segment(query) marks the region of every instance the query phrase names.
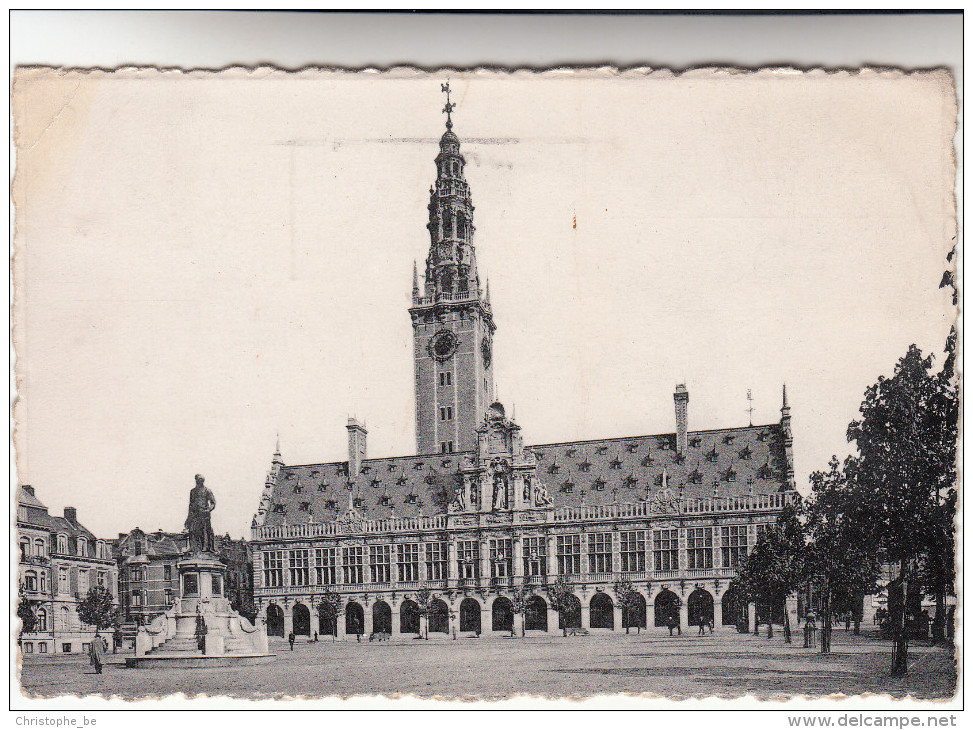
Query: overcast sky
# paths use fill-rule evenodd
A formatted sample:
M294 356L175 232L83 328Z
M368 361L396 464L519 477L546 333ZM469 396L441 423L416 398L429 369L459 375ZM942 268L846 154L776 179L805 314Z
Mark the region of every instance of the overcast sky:
M17 136L18 469L54 514L74 505L82 522L105 538L133 528L180 530L195 472L203 473L216 496L215 530L248 536L278 432L286 463L344 460L347 415L367 421L369 457L415 453L409 305L413 262L427 255L426 207L443 120L439 76L359 74L160 74L103 74L25 75L15 85ZM955 111L948 76L790 74L614 76L453 74L455 121L473 197L479 276L489 279L497 331L494 347L499 394L533 443L669 432L674 428L672 390L687 382L691 429L747 425L747 389L753 390L754 423L776 422L785 380L792 408L798 486L833 453L848 453L844 435L868 386L914 344L939 354L954 316L947 293L937 288L954 233L952 145Z

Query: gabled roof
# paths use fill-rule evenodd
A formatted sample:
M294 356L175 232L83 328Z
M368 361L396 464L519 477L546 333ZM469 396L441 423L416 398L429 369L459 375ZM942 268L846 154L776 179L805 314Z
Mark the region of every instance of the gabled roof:
M63 517L53 517L53 528L58 533L76 537L83 536L93 541L97 541L98 538L89 530L79 523L74 523Z
M537 458L537 477L545 486L555 507L638 502L661 492L664 473L668 487L677 495L681 486L685 497L735 496L775 493L786 489L784 440L779 424L766 425L688 432L689 444L684 458L677 457L674 433L536 445L529 448ZM436 454L364 460L361 473L349 481L356 508L366 519L405 517L445 513L460 482L459 465L464 454ZM282 467L264 525L331 522L348 510L347 462L324 463Z

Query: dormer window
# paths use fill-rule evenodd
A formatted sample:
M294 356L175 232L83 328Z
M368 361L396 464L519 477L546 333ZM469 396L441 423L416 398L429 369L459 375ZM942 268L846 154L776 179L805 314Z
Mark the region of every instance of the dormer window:
M605 489L606 483L603 479L599 478L593 482L592 486L595 491L602 491Z
M574 483L570 481L564 481L560 486L560 491L563 493L569 493L573 492L574 487Z
M607 451L607 446L602 446L597 448L596 452L598 453L596 454L605 454Z
M442 461L442 467L445 468L450 468L452 464L452 462L450 459L446 459Z
M701 437L693 437L689 439L689 446L693 448L698 448L701 444Z
M371 468L367 465L363 465L360 470L360 473L364 474L368 474L369 473Z
M310 471L309 476L315 476L319 475L319 470L315 469L314 469Z
M424 479L424 482L428 485L434 485L436 481L434 476L432 474L428 474Z
M535 457L538 461L542 460L545 458L546 452L542 451L534 450L533 453Z
M304 512L308 512L308 514L311 510L310 506L310 502L305 501L300 503L299 510Z
M587 458L585 461L580 464L579 465L579 470L582 472L586 472L590 471L591 463L587 461Z
M677 464L681 464L685 462L685 455L681 453L677 453L674 457L674 462Z
M335 473L337 475L348 475L348 468L347 464L339 464L336 466Z
M415 462L413 467L415 471L421 471L424 467L424 463L420 461L421 462Z
M392 497L386 494L381 496L379 500L379 504L384 507L392 507Z
M281 503L275 503L272 510L275 513L282 514L286 514L286 506Z
M624 481L625 487L631 489L635 487L638 483L638 479L634 475L630 474Z
M299 483L293 487L293 493L296 494L301 494L303 491L303 486Z
M406 477L402 476L400 476L395 482L399 485L405 485L408 481Z
M573 457L577 452L578 451L574 448L569 448L565 453L568 458Z
M63 554L68 554L68 540L67 535L63 534L57 534L57 547L58 553Z
M662 474L657 474L654 478L653 482L655 486L662 486L663 482L663 478Z
M762 442L766 441L768 435L766 431L760 431L757 436L758 441Z
M418 500L418 495L414 493L410 493L405 496L405 503L412 505L417 504Z
M627 449L630 453L634 453L638 450L639 444L635 442L630 442L632 443L627 444Z
M752 456L752 452L749 446L746 446L745 448L739 451L739 458L742 460L750 460Z
M651 454L647 454L640 462L643 467L648 467L650 466L655 462Z
M724 480L728 482L736 482L737 473L732 468L728 468L723 474Z
M728 434L723 437L723 443L727 444L731 444L734 442L735 436L730 434Z
M365 503L364 499L359 497L353 500L353 506L356 508L361 509L365 507Z
M616 470L621 468L621 462L617 457L610 462L609 467L611 469L612 469Z
M697 467L688 475L690 483L699 484L702 482L702 474Z
M556 463L553 463L548 467L547 472L552 475L556 475L560 470L561 467Z
M715 446L710 451L705 454L707 461L712 462L716 462L718 455Z
M326 483L322 483L317 486L317 492L321 493L325 492L328 488L328 484Z
M764 463L758 471L758 477L762 479L767 479L771 478L772 474L772 470L769 465L770 464Z
M380 480L372 478L374 479L370 480L370 484L373 488L377 488L381 485Z
M390 473L395 471L396 467L396 463L389 463L387 467L387 471Z
M331 510L337 510L337 501L333 499L325 500L325 508Z

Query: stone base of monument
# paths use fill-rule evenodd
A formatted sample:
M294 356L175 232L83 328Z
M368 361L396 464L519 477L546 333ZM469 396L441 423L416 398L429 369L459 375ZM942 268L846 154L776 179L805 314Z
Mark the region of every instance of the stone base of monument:
M139 627L135 642L135 657L126 660L126 665L134 668L156 666L195 668L258 664L275 661L276 655L269 652L266 626L261 622L255 625L232 609L225 595L226 566L214 556L204 553L188 556L179 562L180 597L166 613L156 617L148 625Z

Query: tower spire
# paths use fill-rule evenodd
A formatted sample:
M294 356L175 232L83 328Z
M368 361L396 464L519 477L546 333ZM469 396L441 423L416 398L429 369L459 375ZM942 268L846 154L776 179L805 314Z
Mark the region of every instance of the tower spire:
M446 102L443 111L447 116L446 127L448 129L452 129L451 113L455 106L456 105L450 102L450 95L451 91L448 80L446 83L441 85L441 89L446 95Z

